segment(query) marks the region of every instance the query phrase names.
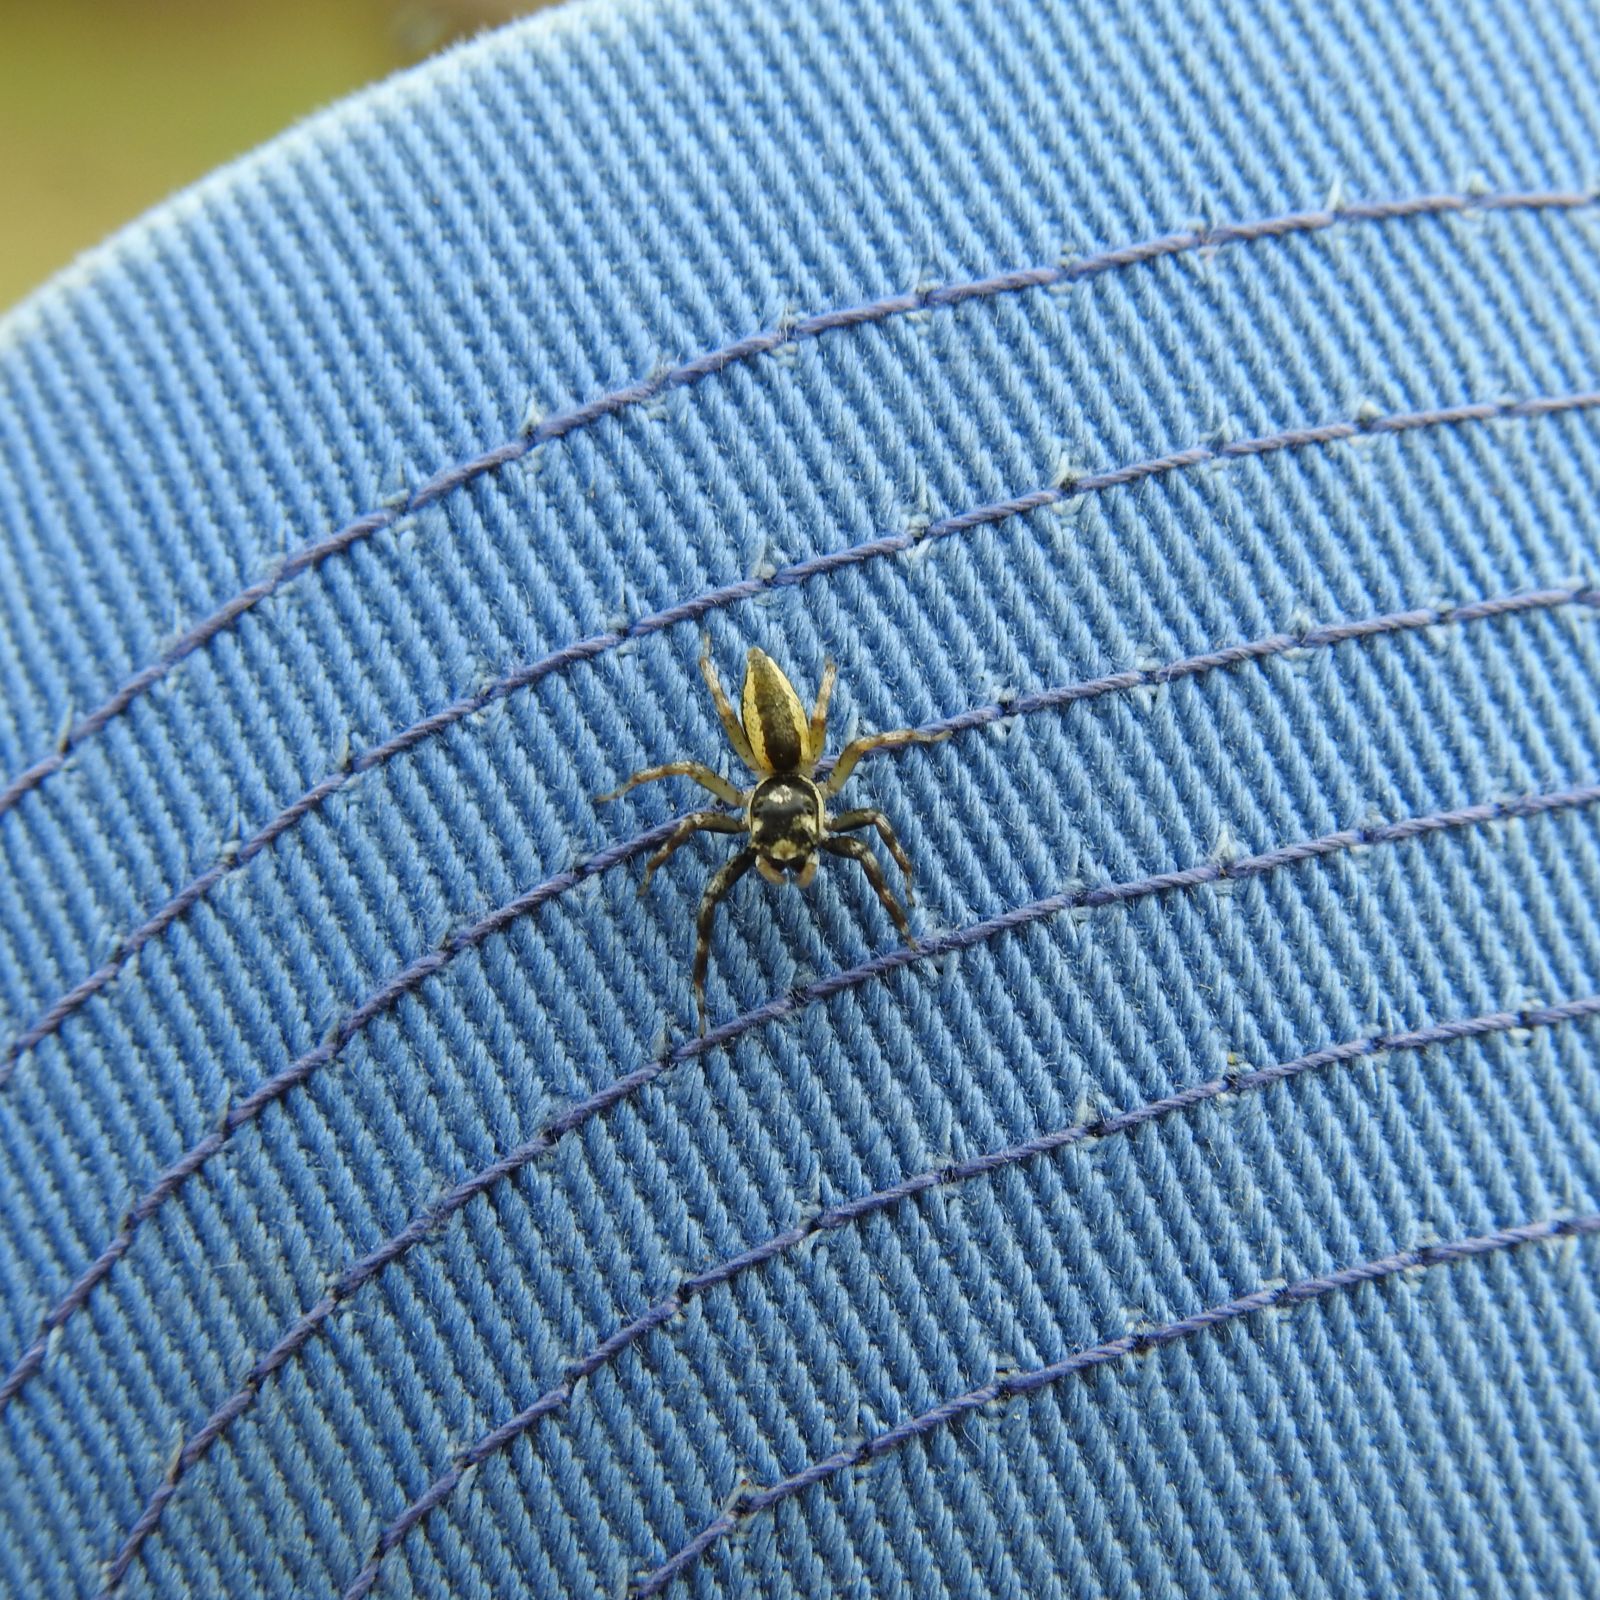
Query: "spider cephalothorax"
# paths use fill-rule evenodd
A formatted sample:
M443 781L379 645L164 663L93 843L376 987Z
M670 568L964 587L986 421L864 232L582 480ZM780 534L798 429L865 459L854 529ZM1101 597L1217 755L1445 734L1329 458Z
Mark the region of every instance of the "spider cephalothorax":
M862 756L870 750L936 741L949 736L947 731L897 730L857 738L846 747L825 779L814 776L825 745L828 703L835 677L834 662L826 662L814 707L808 719L795 689L771 658L759 649L749 649L739 714L734 712L706 648L699 663L732 749L760 780L745 791L705 764L684 759L644 770L599 800L612 800L640 783L670 776L688 776L740 811L737 815L711 810L688 814L651 858L639 889L642 894L655 870L697 831L748 834L749 841L709 880L698 911L693 986L702 1033L706 1024L704 989L715 908L731 888L753 865L769 882L808 886L815 875L819 851L857 860L902 936L915 945L905 910L890 888L880 863L861 839L841 836L873 826L907 879L906 904L911 904L911 863L883 812L868 808L829 814L826 803L838 793Z

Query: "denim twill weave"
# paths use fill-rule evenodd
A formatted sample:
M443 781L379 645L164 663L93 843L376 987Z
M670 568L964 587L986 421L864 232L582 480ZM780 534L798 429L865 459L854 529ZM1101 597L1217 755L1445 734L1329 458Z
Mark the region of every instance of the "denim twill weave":
M1395 837L1388 824L1600 783L1600 642L1589 602L1453 615L1472 601L1600 584L1600 343L1600 205L1574 203L1600 182L1600 27L1581 3L1256 6L592 0L491 36L332 111L161 209L0 322L0 773L52 766L0 815L0 1026L18 1041L188 885L223 870L49 1032L17 1050L0 1102L0 1364L12 1370L163 1169L205 1152L70 1313L0 1414L0 1587L20 1595L93 1595L154 1502L121 1592L339 1596L440 1475L682 1283L862 1195L1190 1087L1372 1037L1503 1013L1499 1030L1362 1055L888 1204L716 1283L585 1373L560 1413L481 1457L377 1566L373 1593L615 1595L738 1503L984 1385L1284 1283L1600 1207L1600 1024L1560 1004L1600 993L1600 836L1591 804ZM751 1514L674 1580L682 1594L1590 1594L1600 1591L1600 1245L1578 1237L1423 1268L1248 1317L993 1406ZM726 674L758 643L810 688L827 653L840 661L835 734L934 719L1137 668L1138 680L861 767L848 793L890 812L917 864L921 930L951 946L681 1058L502 1175L497 1163L684 1037L694 903L717 852L689 849L636 901L637 863L586 874L500 926L494 910L675 813L684 792L590 801L639 764L722 749L693 661L704 624ZM834 862L806 895L743 884L724 911L711 965L713 1021L732 1018L895 946L864 881ZM895 296L902 309L717 361L413 503L435 474L757 333ZM891 547L569 660L433 730L430 719L520 668L702 595L880 539ZM926 304L917 291L1325 209L1343 218L1121 256L1091 277ZM1150 668L1234 644L1405 611L1415 624L1164 678ZM1365 829L1326 855L1102 905L1094 891ZM260 594L81 738L72 731L234 596ZM1084 477L1095 487L923 542L897 536ZM240 1390L352 1265L385 1256L282 1361ZM208 1149L221 1120L331 1037L314 1069ZM1053 895L1076 906L968 945L960 930ZM361 522L360 536L303 569L293 555ZM232 871L231 851L318 793ZM1116 483L1117 469L1189 452L1162 472ZM483 1172L447 1219L406 1230Z

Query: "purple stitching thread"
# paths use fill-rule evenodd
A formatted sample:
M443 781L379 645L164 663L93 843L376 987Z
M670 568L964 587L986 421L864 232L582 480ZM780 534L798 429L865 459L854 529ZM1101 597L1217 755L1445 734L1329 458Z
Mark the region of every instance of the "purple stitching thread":
M333 1060L343 1046L370 1022L462 953L591 876L623 862L663 841L680 819L674 818L630 840L611 845L490 912L437 950L424 954L399 971L332 1029L325 1039L230 1109L226 1122L168 1167L130 1210L117 1234L43 1319L39 1333L0 1384L0 1412L41 1367L50 1336L76 1311L132 1245L137 1228L228 1142L234 1133L271 1104ZM1413 620L1443 618L1437 611L1412 611L1356 622L1326 625L1302 635L1281 634L1147 669L1142 669L982 707L927 725L929 731L960 731L1013 715L1022 715L1121 689L1174 680L1217 667L1306 645L1327 645L1399 629ZM1472 620L1536 608L1547 601L1590 597L1561 590L1546 590L1470 603L1447 614L1457 620Z
M1513 817L1528 817L1600 803L1600 784L1566 791L1484 803L1359 830L1345 830L1228 862L1212 862L1095 889L1061 892L925 941L917 951L902 946L778 996L686 1041L568 1108L518 1148L457 1185L433 1207L344 1271L321 1301L301 1317L247 1375L241 1387L210 1416L176 1458L171 1474L151 1499L108 1569L120 1582L184 1474L255 1401L262 1383L304 1347L346 1298L436 1230L457 1211L549 1149L561 1138L653 1081L665 1071L807 1007L921 961L966 948L1069 909L1124 904L1169 891L1261 876L1278 868L1367 845L1390 843ZM131 1243L131 1223L116 1254L106 1251L47 1318L45 1329L0 1388L0 1403L7 1402L40 1366L50 1333L67 1319ZM216 1132L168 1171L196 1169L195 1151L219 1149L225 1135ZM271 1082L290 1086L310 1073L297 1065ZM165 1175L150 1192L164 1199L178 1186ZM622 860L646 846L634 841L610 848ZM651 843L664 838L675 825L670 821L651 831ZM494 914L498 927L511 919L506 907ZM251 1097L260 1109L268 1084ZM438 963L442 952L423 960Z
M609 846L500 906L438 948L411 961L344 1018L313 1048L231 1107L218 1127L165 1169L128 1211L120 1231L43 1319L39 1335L23 1353L0 1385L0 1412L41 1367L49 1339L85 1303L89 1295L130 1248L138 1228L242 1128L272 1104L331 1061L352 1037L460 954L479 945L512 922L587 879L664 841L679 819L672 819L631 839Z
M1600 390L1510 403L1473 405L1289 430L1215 446L1203 446L1079 478L1063 486L1037 490L910 530L804 560L767 577L742 580L645 616L622 629L588 637L507 674L477 694L459 699L398 733L319 782L235 850L213 864L118 944L104 963L57 1000L6 1048L0 1059L0 1091L8 1084L22 1055L53 1034L118 974L131 958L201 901L220 881L247 864L349 782L520 689L620 646L772 589L795 586L817 576L1059 503L1074 496L1096 493L1217 460L1251 457L1348 439L1363 433L1396 433L1510 417L1526 419L1600 407ZM1597 593L1549 590L1526 596L1501 597L1465 607L1403 613L1365 623L1335 624L1292 639L1285 634L1231 648L1237 655L1214 651L1173 665L1171 675L1184 676L1208 668L1362 636L1360 629L1388 632L1572 603L1600 604ZM1127 672L1097 682L1113 688L1164 680ZM1058 705L1108 691L1090 684Z
M1492 1013L1403 1032L1352 1040L1261 1069L1217 1077L1126 1111L1051 1131L1020 1143L909 1177L889 1187L834 1206L705 1271L683 1279L673 1292L564 1369L562 1382L456 1456L449 1468L382 1531L369 1561L344 1592L342 1600L364 1600L376 1585L384 1559L455 1490L467 1473L569 1403L579 1382L593 1375L637 1341L675 1318L695 1297L777 1257L818 1234L850 1225L932 1189L970 1181L1001 1169L1076 1145L1123 1133L1222 1096L1256 1090L1325 1066L1343 1064L1392 1051L1414 1051L1467 1038L1563 1023L1600 1015L1600 995L1517 1013Z
M1122 1336L1078 1352L1055 1363L994 1380L878 1434L858 1446L835 1453L768 1487L746 1491L677 1552L629 1587L630 1600L658 1595L718 1542L744 1522L848 1468L865 1465L974 1412L1033 1392L1061 1379L1153 1350L1268 1309L1297 1305L1408 1271L1447 1265L1526 1245L1600 1233L1600 1212L1531 1222L1440 1244L1402 1251L1274 1288L1264 1288L1144 1332Z
M419 510L548 443L718 373L728 367L831 332L889 320L894 317L1022 291L1085 281L1105 273L1188 252L1322 231L1343 222L1373 222L1481 211L1574 211L1596 203L1597 193L1552 191L1487 195L1432 195L1391 202L1362 203L1168 235L1054 266L1013 270L968 283L947 285L809 316L708 352L654 378L641 380L561 413L552 414L518 437L434 475L399 504L366 513L333 534L293 552L270 574L249 586L190 629L154 661L126 680L109 699L70 728L57 751L33 764L0 789L0 816L65 764L72 751L105 728L180 663L296 577Z

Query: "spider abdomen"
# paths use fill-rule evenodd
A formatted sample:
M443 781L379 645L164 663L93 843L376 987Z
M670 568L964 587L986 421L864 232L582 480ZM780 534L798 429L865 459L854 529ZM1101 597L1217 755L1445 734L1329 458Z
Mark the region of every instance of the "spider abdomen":
M801 702L784 672L762 651L753 647L748 653L746 675L742 697L743 729L760 769L775 774L792 774L806 764L808 723Z

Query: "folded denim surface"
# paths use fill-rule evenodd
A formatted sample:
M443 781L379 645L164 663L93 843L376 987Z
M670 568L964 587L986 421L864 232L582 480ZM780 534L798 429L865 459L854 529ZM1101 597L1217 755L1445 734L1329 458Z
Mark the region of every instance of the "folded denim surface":
M1388 825L1600 782L1600 657L1588 604L1517 605L1454 627L1452 607L1593 585L1600 512L1600 210L1600 31L1583 5L1088 6L675 1L578 5L490 37L324 116L159 212L0 323L0 772L25 775L0 819L0 1025L18 1048L0 1103L0 1361L11 1370L163 1170L205 1153L56 1332L0 1419L0 1585L23 1595L90 1593L156 1503L122 1591L339 1595L441 1473L677 1285L837 1204L1079 1121L1350 1040L1556 1005L1600 992L1600 850L1587 806L1365 848ZM1128 1137L873 1215L713 1288L581 1382L560 1419L491 1456L385 1559L377 1591L604 1594L668 1560L750 1485L776 1485L992 1381L1258 1291L1600 1205L1594 1021L1569 1014L1196 1106ZM684 1570L685 1593L1593 1592L1600 1569L1593 1242L1578 1238L1331 1296L1051 1387L789 1496ZM1120 673L1116 690L862 768L862 795L903 822L931 940L1058 894L1072 910L834 995L828 979L896 946L869 888L838 873L804 894L741 886L713 961L713 1023L816 984L818 1001L660 1075L454 1211L277 1364L272 1354L344 1273L587 1098L663 1059L689 1028L687 963L703 859L687 851L642 903L625 868L561 877L673 812L670 794L597 813L589 798L641 764L720 748L694 667L702 625L727 659L760 644L806 682L840 658L839 730L925 722ZM1353 848L1246 880L1201 870L1179 892L1096 906L1093 892L1349 832ZM1420 621L1164 681L1158 664L1395 612ZM271 1375L179 1479L172 1460L266 1362ZM36 1039L28 1033L96 971L111 974ZM325 1062L240 1117L329 1038Z

